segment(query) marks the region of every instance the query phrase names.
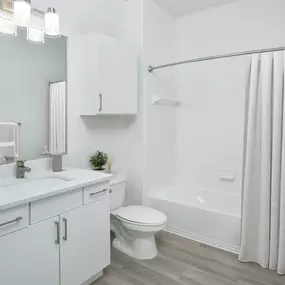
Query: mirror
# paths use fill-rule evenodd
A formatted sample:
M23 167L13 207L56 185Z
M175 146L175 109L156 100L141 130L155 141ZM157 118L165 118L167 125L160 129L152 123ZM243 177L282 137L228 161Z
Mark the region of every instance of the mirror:
M67 41L65 37L56 38L46 38L44 44L38 44L27 41L27 34L26 30L19 30L17 36L13 37L0 35L0 145L0 164L8 162L14 161L18 158L25 159L31 159L50 154L65 154L67 149L66 136L66 88L67 72L66 49Z

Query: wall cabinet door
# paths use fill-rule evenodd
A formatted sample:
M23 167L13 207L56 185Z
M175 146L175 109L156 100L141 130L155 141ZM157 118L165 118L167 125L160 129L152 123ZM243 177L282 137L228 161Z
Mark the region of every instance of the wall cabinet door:
M58 222L58 218L53 218L40 223L2 237L0 239L0 284L11 285L18 285L22 284L35 285L59 285L59 246L56 242L58 234L56 222Z
M97 201L81 208L74 210L60 216L61 236L60 258L61 280L61 285L78 285L88 280L101 271L110 264L110 227L109 196L107 193L104 197L100 196Z
M94 90L96 94L95 103L95 108L96 112L104 115L125 114L137 114L138 80L138 63L137 65L138 60L136 51L124 44L113 41L104 44L99 51L97 59L95 59L95 66L94 75L95 77Z
M112 38L96 33L92 33L82 37L81 50L80 48L81 66L80 79L82 84L81 89L81 115L85 116L96 115L110 115L133 114L137 114L138 106L138 52L133 48Z

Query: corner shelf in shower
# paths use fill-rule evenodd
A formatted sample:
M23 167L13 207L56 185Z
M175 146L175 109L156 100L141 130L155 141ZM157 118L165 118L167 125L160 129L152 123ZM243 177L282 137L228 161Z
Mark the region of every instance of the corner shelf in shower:
M152 97L152 105L174 105L176 106L180 105L180 101L176 99L170 99L160 98L159 96L155 95L153 96Z

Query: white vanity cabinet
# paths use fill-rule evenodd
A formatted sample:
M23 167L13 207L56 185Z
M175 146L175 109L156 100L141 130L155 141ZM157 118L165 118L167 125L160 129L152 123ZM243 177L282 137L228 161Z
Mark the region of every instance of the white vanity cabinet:
M59 285L59 253L60 251L59 244L54 243L57 238L57 228L55 223L58 222L58 216L7 235L0 238L0 284L11 285L29 284L30 285Z
M97 273L110 264L110 224L109 201L109 196L105 191L103 197L95 198L93 203L66 213L60 216L61 224L61 231L63 235L60 248L61 252L61 285L78 285L88 280L94 276L94 272Z
M11 285L74 285L91 284L99 276L103 269L110 264L110 217L109 194L109 182L104 182L80 189L32 202L23 206L0 211L0 225L4 223L1 217L9 217L10 222L2 227L2 237L0 228L0 284ZM24 218L20 220L20 214Z
M81 116L108 115L114 115L137 114L138 106L138 52L133 48L112 38L107 40L101 39L98 43L97 34L93 34L82 37L81 52L81 80L82 84L81 105Z

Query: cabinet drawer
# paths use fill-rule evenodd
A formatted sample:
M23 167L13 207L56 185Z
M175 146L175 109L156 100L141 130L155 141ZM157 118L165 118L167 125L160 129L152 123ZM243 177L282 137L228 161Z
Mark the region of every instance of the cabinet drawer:
M0 236L2 236L29 226L29 206L27 203L26 205L15 207L7 210L1 211L0 212Z
M84 205L95 202L102 199L106 197L106 195L109 195L109 189L110 187L109 182L102 182L104 183L100 183L93 185L89 186L84 188L83 193L83 201Z
M74 209L82 206L82 188L74 191L54 196L37 201L31 203L31 211L30 224L34 224L47 219L63 213Z

